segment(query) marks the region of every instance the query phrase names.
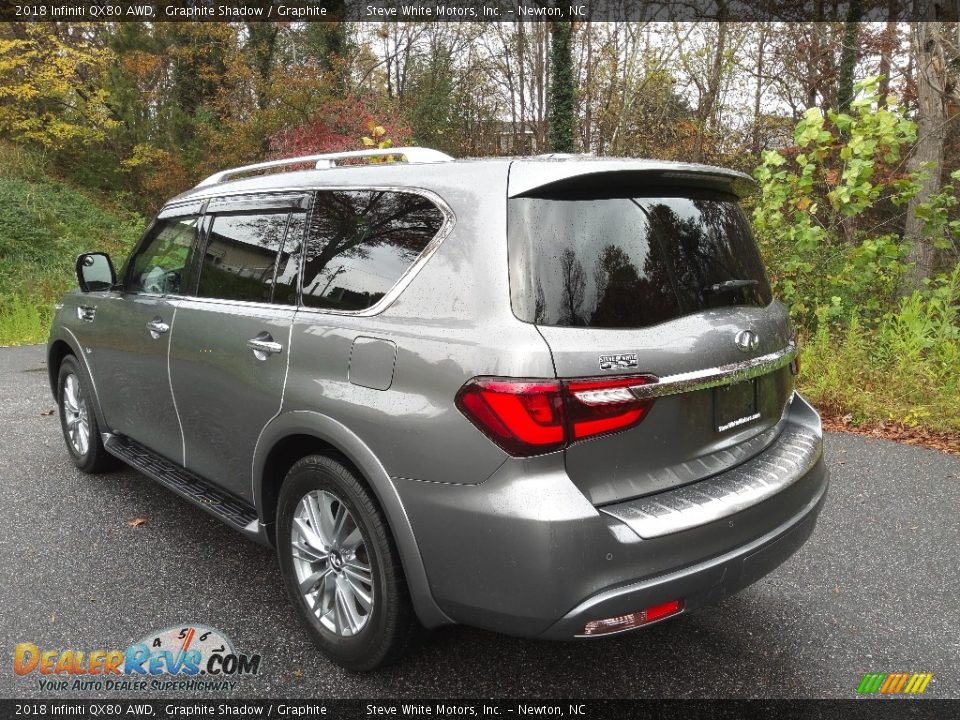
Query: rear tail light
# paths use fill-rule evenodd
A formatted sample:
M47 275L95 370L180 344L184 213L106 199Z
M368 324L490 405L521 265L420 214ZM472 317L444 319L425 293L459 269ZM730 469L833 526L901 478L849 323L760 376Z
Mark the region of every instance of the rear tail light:
M582 634L588 636L603 635L627 630L654 622L680 613L683 607L682 600L673 600L651 607L645 610L605 619L591 621L586 624Z
M649 375L623 378L567 381L563 383L566 393L566 403L572 435L571 440L577 440L604 434L621 431L634 426L642 420L653 404L653 400L638 400L630 391L630 387L647 384L657 380Z
M476 378L465 384L458 393L456 401L459 408L486 435L510 454L520 456L544 453L561 448L565 443L564 417L560 383L553 381L518 381L490 378Z
M630 392L631 387L657 381L653 376L638 375L624 378L605 378L563 381L481 377L470 380L459 391L456 400L458 408L486 435L511 455L526 456L541 454L563 448L571 442L625 430L640 423L653 404L653 400L639 400Z

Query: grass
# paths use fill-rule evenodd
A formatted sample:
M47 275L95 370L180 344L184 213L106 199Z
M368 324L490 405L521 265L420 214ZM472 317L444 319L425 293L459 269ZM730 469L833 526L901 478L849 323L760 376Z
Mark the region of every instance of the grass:
M897 310L887 315L876 328L865 327L855 318L844 328L833 328L823 325L806 341L801 358L800 389L820 408L854 426L888 422L953 434L960 432L960 273L959 265L943 283L927 292L902 299Z
M76 256L85 251L101 250L110 253L119 263L142 232L145 222L144 217L115 206L108 198L81 191L51 176L42 155L12 145L0 144L0 345L36 343L46 340L54 304L67 289L75 286L74 265Z

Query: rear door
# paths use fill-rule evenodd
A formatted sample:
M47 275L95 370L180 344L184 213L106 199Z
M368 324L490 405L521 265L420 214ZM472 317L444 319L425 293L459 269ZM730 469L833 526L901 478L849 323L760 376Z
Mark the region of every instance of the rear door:
M239 497L251 500L251 468L253 455L261 430L280 410L290 348L290 329L297 302L296 263L290 259L302 240L308 197L297 195L214 199L209 203L204 220L203 247L195 296L181 300L170 352L170 377L185 438L185 466Z
M551 350L557 374L560 378L653 376L648 380L672 387L671 394L658 398L641 422L629 429L576 442L565 451L568 474L597 506L657 492L719 473L759 452L774 439L791 389L789 324L785 309L771 298L769 283L736 196L722 190L647 184L625 174L623 182L592 183L590 189L573 186L530 192L510 200L509 219L512 303L518 318L536 323Z

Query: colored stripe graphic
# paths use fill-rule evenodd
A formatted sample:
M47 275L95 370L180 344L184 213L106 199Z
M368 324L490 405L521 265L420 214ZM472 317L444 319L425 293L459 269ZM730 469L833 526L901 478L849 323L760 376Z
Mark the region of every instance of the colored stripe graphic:
M859 694L898 694L902 693L909 694L922 694L934 676L930 673L866 673L855 691Z
M866 673L857 690L857 694L873 694L878 690L886 677L886 673Z
M929 673L914 673L905 691L908 693L919 694L924 692L927 686L932 679L933 675Z

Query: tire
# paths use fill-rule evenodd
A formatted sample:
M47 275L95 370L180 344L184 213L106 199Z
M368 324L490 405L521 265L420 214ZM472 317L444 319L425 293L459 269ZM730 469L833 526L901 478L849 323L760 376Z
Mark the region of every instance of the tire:
M90 474L102 473L118 467L119 462L104 449L91 395L88 390L86 379L75 357L68 355L62 361L58 372L57 398L61 427L68 451L74 463L82 472Z
M289 471L281 488L277 514L277 545L279 562L287 592L315 645L333 662L349 671L364 672L391 664L404 655L416 637L419 626L415 618L397 550L384 517L368 489L352 469L338 458L312 454L298 461Z

